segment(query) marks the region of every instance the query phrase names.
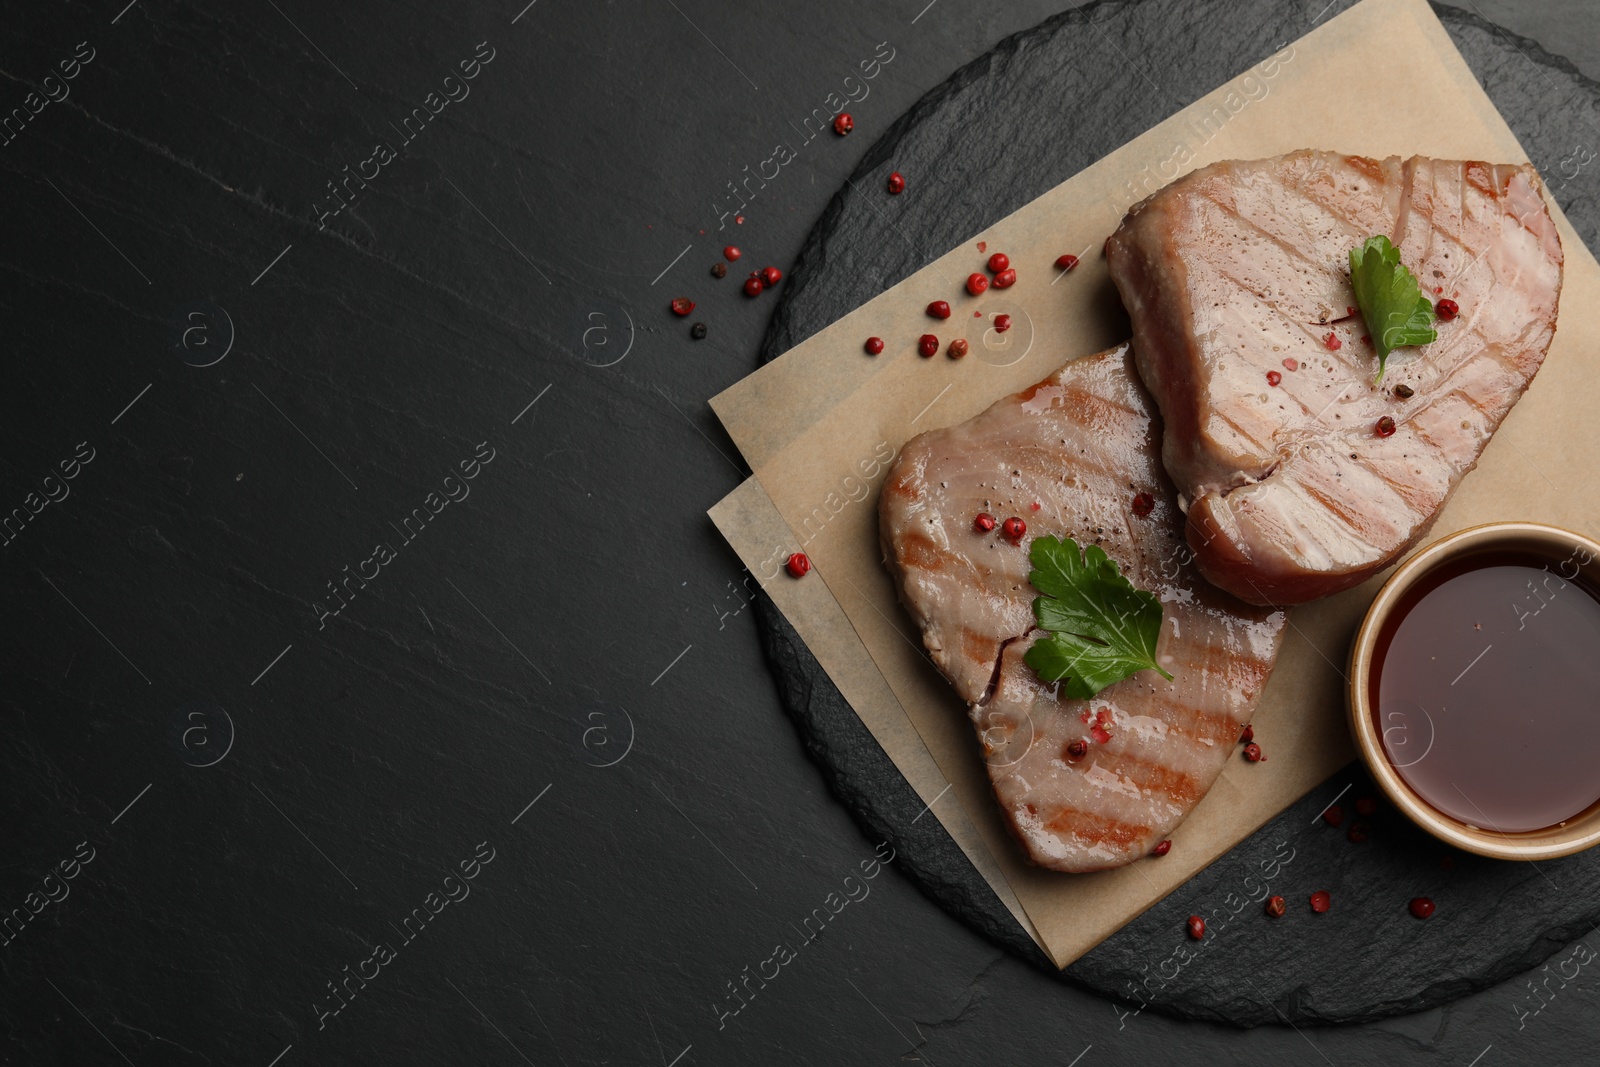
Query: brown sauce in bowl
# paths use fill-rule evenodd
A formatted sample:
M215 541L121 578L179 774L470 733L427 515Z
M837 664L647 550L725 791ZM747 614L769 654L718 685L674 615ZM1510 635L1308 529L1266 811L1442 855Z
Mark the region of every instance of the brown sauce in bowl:
M1383 751L1398 775L1422 799L1441 813L1480 829L1512 833L1539 830L1564 823L1600 801L1600 595L1579 571L1588 558L1552 559L1504 552L1480 553L1445 565L1420 580L1396 606L1377 641L1368 692Z

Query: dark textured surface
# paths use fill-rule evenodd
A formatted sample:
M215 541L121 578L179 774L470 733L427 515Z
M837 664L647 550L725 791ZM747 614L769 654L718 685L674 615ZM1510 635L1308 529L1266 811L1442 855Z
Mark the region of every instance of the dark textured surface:
M1520 979L1432 1012L1341 1030L1236 1029L1124 1010L1000 951L922 895L896 862L860 884L879 837L860 832L783 715L733 557L703 513L745 477L703 401L751 371L773 299L747 301L706 271L731 233L756 265L788 268L827 202L893 118L998 41L1063 9L1061 1L652 0L467 4L66 0L10 6L0 44L0 117L86 40L96 57L0 151L0 316L7 343L0 394L0 515L9 514L86 440L96 455L0 552L0 916L38 912L0 945L0 1062L7 1065L640 1064L1073 1063L1432 1063L1577 1062L1600 1019L1591 978L1544 978L1546 1009ZM898 51L853 111L855 136L810 140L762 195L719 231L720 197L886 40ZM312 207L483 41L496 58L323 230ZM328 582L356 570L483 440L496 458L322 628ZM1600 32L1580 0L1475 0L1580 62L1600 67ZM1215 21L1214 6L1154 0L1193 39L1252 49L1253 30ZM710 336L696 343L665 301L693 297ZM1115 105L1164 114L1171 104L1142 82ZM496 852L469 883L444 879L483 844ZM779 942L801 946L765 986L757 975ZM380 942L398 951L369 980L356 975ZM796 930L820 908L827 932L808 942Z
M1600 853L1537 866L1492 862L1446 849L1398 818L1371 818L1372 837L1355 845L1316 817L1340 787L1355 782L1343 803L1377 791L1354 764L1065 971L1065 977L1124 1001L1124 1006L1250 1026L1274 1021L1351 1022L1422 1010L1491 985L1542 961L1593 926L1600 913ZM1173 33L1168 7L1107 2L1064 14L1006 40L923 98L873 146L810 236L764 342L763 358L772 359L923 265L932 255L964 241L1267 54L1300 31L1300 13L1276 3L1218 5L1205 32L1228 36L1250 25L1255 49L1241 53L1192 48L1193 40ZM839 795L874 833L896 842L903 864L931 896L976 929L1044 969L1053 970L947 835L910 822L923 807L779 613L764 599L759 618L785 703ZM1600 227L1600 206L1588 182L1578 182L1600 89L1565 62L1469 13L1439 8L1452 38L1512 126L1578 231L1592 245ZM1131 99L1146 71L1159 72L1160 97L1147 93L1143 108L1080 109L1073 102L1087 98ZM1211 916L1205 966L1190 965L1183 920L1192 913ZM1259 904L1269 887L1293 901L1289 916L1265 926ZM1114 69L1091 61L1097 47L1109 41L1141 61ZM1416 894L1434 897L1441 913L1426 924L1409 917L1405 904ZM914 196L873 196L893 169L915 182ZM1326 917L1308 914L1305 900L1316 888L1333 892L1339 906ZM1040 114L1067 116L1045 137L1035 135Z

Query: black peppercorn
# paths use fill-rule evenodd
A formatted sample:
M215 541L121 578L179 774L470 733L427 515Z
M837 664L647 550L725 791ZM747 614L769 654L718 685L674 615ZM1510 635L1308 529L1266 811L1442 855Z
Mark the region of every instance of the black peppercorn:
M711 275L717 278L722 278L726 276L727 272L727 266L722 262L718 261L712 265L710 271Z
M702 322L696 322L691 329L691 337L696 340L704 339L707 335L708 330L706 324Z

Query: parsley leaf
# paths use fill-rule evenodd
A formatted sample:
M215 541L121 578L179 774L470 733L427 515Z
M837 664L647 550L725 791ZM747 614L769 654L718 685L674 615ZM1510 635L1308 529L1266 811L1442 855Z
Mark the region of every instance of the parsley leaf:
M1169 680L1173 677L1156 663L1155 652L1162 621L1162 607L1154 594L1136 589L1097 545L1081 553L1076 541L1046 536L1032 541L1030 582L1043 594L1033 602L1038 625L1052 632L1029 647L1024 660L1046 682L1066 681L1062 691L1071 699L1089 699L1106 687L1141 670L1155 669Z
M1432 327L1435 316L1433 303L1422 294L1416 278L1400 261L1400 252L1385 235L1369 237L1361 248L1350 250L1350 260L1352 285L1370 336L1378 354L1379 370L1374 385L1382 380L1388 355L1394 348L1431 343L1438 335Z

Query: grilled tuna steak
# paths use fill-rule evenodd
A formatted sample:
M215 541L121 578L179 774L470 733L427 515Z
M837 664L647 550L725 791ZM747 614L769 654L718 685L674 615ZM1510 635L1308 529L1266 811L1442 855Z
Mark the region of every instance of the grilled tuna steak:
M930 657L967 703L1005 819L1033 863L1062 871L1089 871L1119 866L1148 854L1192 809L1221 772L1256 704L1279 648L1284 613L1245 605L1202 581L1183 542L1183 518L1159 460L1159 422L1124 346L1070 363L1051 377L955 427L924 433L907 444L886 480L880 501L880 533L888 565ZM1157 658L1173 680L1148 669L1102 690L1091 701L1065 699L1023 662L1035 638L1028 540L1046 533L1102 546L1136 587L1155 593L1164 609ZM999 527L982 533L973 524L978 513L1025 519L1028 534L1014 544Z
M1354 586L1393 562L1421 537L1539 368L1554 333L1563 262L1560 240L1532 167L1421 158L1384 160L1302 151L1263 161L1218 163L1185 176L1134 207L1106 245L1110 270L1132 320L1138 370L1166 424L1162 458L1187 507L1187 538L1206 579L1256 604L1297 604ZM1428 298L1456 301L1460 317L1439 323L1436 342L1391 354L1383 380L1350 283L1348 252L1378 233L1390 236ZM1374 432L1385 415L1395 420L1391 437Z

